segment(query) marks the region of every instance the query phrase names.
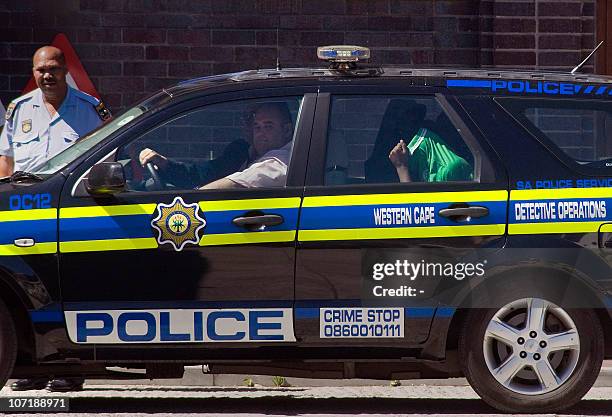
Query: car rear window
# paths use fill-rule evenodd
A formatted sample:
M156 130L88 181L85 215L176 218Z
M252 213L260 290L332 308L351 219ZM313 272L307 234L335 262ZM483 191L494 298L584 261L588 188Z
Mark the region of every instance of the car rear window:
M517 119L522 125L547 146L571 159L581 165L596 168L612 168L612 104L601 101L573 100L538 100L522 99L496 99L499 103Z

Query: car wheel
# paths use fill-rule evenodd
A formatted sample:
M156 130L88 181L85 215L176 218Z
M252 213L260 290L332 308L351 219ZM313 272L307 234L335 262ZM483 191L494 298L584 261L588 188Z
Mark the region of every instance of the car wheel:
M576 404L594 384L602 365L604 351L603 332L597 316L591 309L564 309L544 298L522 298L510 302L498 309L473 310L469 313L460 338L459 349L464 374L473 388L489 405L506 412L556 412Z
M5 385L12 372L15 363L17 352L17 342L16 333L12 316L6 306L2 299L0 299L0 389Z

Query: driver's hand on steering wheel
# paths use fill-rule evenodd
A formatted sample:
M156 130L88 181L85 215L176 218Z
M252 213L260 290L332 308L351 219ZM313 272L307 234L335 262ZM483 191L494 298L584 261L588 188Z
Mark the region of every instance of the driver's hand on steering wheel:
M168 164L168 159L162 155L153 150L149 148L145 148L140 152L139 157L139 163L143 166L150 162L155 164L161 170L165 169Z

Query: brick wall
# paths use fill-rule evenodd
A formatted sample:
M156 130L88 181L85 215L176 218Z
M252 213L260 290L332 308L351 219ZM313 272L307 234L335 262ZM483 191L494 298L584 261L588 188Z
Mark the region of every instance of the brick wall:
M64 32L73 44L91 78L110 108L116 112L152 92L186 78L275 65L278 45L281 64L286 67L316 64L315 46L342 43L370 46L376 63L421 66L510 67L569 69L594 46L595 0L566 1L436 0L78 0L57 0L50 8L48 2L33 0L0 2L0 94L0 98L5 103L18 96L29 78L31 56L36 48L51 41L56 32Z

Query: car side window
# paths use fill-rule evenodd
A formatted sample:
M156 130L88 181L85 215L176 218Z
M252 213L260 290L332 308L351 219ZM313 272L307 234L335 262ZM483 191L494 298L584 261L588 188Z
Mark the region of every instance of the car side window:
M325 177L325 185L363 184L375 184L412 182L474 181L474 156L434 96L394 96L332 96L330 117L328 126Z
M181 115L157 126L130 143L118 149L117 159L124 167L129 191L152 191L168 189L182 189L259 188L284 187L301 106L301 97L276 98L235 101L208 105Z
M612 107L607 103L575 100L510 98L497 101L531 133L554 151L562 153L579 165L607 171L612 165Z

